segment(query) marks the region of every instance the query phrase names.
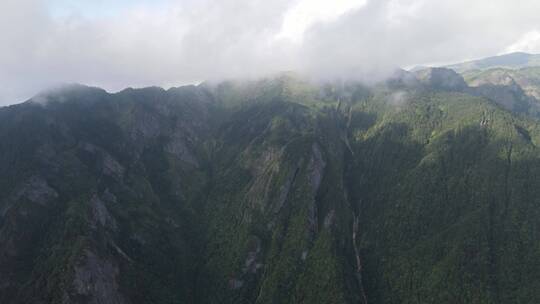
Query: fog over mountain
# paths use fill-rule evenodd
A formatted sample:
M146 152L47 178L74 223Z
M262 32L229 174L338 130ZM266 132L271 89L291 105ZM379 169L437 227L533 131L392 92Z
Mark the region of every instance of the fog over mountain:
M129 86L137 87L155 85L166 87L229 78L254 78L282 71L293 70L317 78L341 77L368 80L386 77L394 68L425 64L458 62L513 51L540 52L540 28L537 17L540 2L532 0L520 1L518 5L508 6L504 0L457 1L399 0L341 0L330 3L321 0L271 1L224 0L184 1L162 0L158 1L140 0L136 1L2 0L0 7L0 104L5 105L23 101L42 90L60 83L75 82L99 86L113 92Z

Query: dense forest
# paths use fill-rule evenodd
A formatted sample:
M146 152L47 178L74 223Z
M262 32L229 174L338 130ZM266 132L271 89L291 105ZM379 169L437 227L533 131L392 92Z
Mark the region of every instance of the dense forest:
M164 90L160 88L129 89L112 94L97 88L74 85L43 93L24 103L0 109L0 303L520 303L540 303L540 123L535 83L519 81L534 74L534 70L508 70L472 70L460 75L446 68L432 68L412 73L400 71L385 81L369 86L353 81L311 82L291 73L255 81L230 81Z

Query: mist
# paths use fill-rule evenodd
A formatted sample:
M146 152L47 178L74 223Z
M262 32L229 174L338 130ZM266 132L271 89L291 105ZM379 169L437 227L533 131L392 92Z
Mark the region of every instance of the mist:
M410 67L416 65L449 63L513 51L540 52L540 23L537 17L540 1L527 0L510 7L503 0L457 1L399 0L339 0L331 2L302 0L290 1L233 0L137 1L111 1L27 0L3 0L0 5L0 106L22 102L42 90L64 83L80 83L101 87L109 91L117 91L127 87L140 87L154 85L165 87L235 78L256 78L284 71L296 71L313 78L327 79L338 77L369 82L382 79L398 67Z

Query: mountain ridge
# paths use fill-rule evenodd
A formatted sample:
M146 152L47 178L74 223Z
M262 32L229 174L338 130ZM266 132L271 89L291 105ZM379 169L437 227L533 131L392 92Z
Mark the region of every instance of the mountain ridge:
M540 127L534 116L516 113L479 94L474 96L458 73L440 68L413 80L410 73L398 73L391 79L370 88L355 82L315 84L298 79L280 78L234 84L188 86L171 89L129 89L113 94L82 90L54 97L50 103L27 103L0 109L0 233L0 287L1 303L314 303L387 303L404 302L443 303L523 302L539 300L536 227L539 223L538 179L528 177L540 174Z
M533 54L522 52L516 52L474 60L443 66L455 70L460 73L471 70L483 70L495 68L503 68L516 69L534 66L540 66L540 54Z

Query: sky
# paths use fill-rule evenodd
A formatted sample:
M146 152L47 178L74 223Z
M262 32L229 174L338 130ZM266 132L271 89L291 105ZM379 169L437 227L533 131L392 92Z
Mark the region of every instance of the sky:
M458 62L516 51L540 53L540 0L345 0L32 0L0 0L0 106L22 102L45 89L65 83L79 83L101 87L112 92L128 87L160 86L165 87L235 78L257 78L283 71L294 71L317 78L352 78L368 81L383 78L397 67Z

